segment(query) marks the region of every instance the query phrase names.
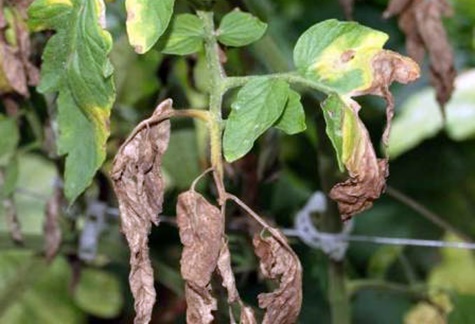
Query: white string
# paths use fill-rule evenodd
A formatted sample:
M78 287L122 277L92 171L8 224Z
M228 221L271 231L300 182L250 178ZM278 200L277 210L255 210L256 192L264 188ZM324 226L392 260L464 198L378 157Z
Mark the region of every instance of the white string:
M322 192L316 192L311 197L302 210L297 214L294 228L281 229L286 236L299 238L306 244L311 247L321 249L331 257L336 260L342 260L348 246L349 242L355 242L386 245L392 245L413 246L439 248L454 248L475 250L475 243L459 242L450 242L438 240L426 240L420 239L400 238L360 235L350 235L353 225L352 220L345 222L343 233L328 233L320 232L315 228L311 217L312 213L323 213L326 209L326 199ZM40 200L46 200L43 195L24 189L17 189L16 193ZM112 207L108 207L105 213L115 218L119 216L119 212L118 208ZM175 223L174 217L161 215L161 221L173 224Z

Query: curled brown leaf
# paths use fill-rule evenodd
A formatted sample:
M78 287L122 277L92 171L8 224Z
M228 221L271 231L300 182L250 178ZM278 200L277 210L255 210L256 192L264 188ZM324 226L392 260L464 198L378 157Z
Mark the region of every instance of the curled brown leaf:
M360 107L356 102L350 99L348 102L348 109L345 109L345 118L351 126L351 135L354 141L351 153L345 163L347 169L350 177L345 181L337 184L330 190L329 197L337 202L340 214L343 220L347 220L354 215L363 211L371 207L374 200L378 199L385 188L386 178L388 175L388 164L387 159L378 159L373 147L367 130L358 115L358 111Z
M212 312L217 309L217 302L211 294L211 289L210 285L211 277L217 266L220 253L223 243L223 238L224 230L222 217L219 209L208 202L204 197L192 190L179 194L177 205L177 221L181 241L184 247L182 253L180 264L181 264L181 274L186 283L187 317L187 322L199 324L204 323L211 323L213 319Z
M279 287L271 293L263 293L258 296L259 307L267 310L263 320L263 324L291 324L296 323L300 311L302 300L302 271L299 259L286 242L285 236L276 230L272 231L273 235L265 238L258 234L254 235L253 242L255 252L260 260L260 269L265 278L279 281Z
M380 197L385 188L386 178L388 174L388 159L378 159L373 147L367 130L357 114L360 108L357 102L351 99L342 99L343 119L343 136L349 145L345 145L346 149L344 163L350 177L346 181L336 184L329 193L330 198L337 201L339 210L343 220L349 219L354 215L371 207L374 200ZM394 113L394 99L388 87L395 81L403 84L415 81L420 75L419 65L411 59L388 50L383 50L374 55L371 61L373 80L369 88L350 94L354 96L371 94L383 97L387 101L386 114L386 126L382 138L383 147L387 147L391 123Z
M133 131L127 140L120 148L114 160L111 174L114 190L118 198L121 217L121 227L130 248L130 262L131 268L129 276L129 281L135 301L135 308L136 314L135 323L149 323L156 295L154 287L153 271L149 257L148 236L151 229L151 223L158 225L158 216L162 209L164 189L164 181L161 174L161 159L168 146L170 134L170 122L166 119L172 109L172 101L168 99L159 104L150 118L140 123Z
M392 0L383 16L387 18L395 15L399 15L399 25L401 29L406 35L406 46L409 55L414 58L417 62L421 62L427 50L430 62L431 81L436 90L437 96L437 100L442 108L447 103L450 98L454 88L454 82L456 74L454 63L454 55L445 30L442 19L444 17L452 15L452 9L448 1L444 0L433 0L429 1L411 0Z

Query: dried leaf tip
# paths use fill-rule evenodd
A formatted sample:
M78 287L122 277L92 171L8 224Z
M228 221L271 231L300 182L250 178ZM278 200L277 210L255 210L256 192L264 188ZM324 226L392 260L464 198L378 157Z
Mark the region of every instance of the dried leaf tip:
M114 160L111 174L114 190L118 199L121 218L121 225L122 231L126 237L130 250L130 262L131 268L129 276L130 285L135 301L135 308L136 314L135 323L150 323L152 311L156 296L154 285L153 271L149 257L148 236L151 229L151 223L158 224L158 215L161 213L165 186L161 171L161 160L168 146L170 135L170 123L168 119L168 111L172 109L172 101L168 99L159 104L151 117L143 121L134 129L129 137L120 148Z
M260 269L265 278L279 281L279 287L271 293L263 293L258 296L259 304L260 308L267 309L263 321L264 324L291 324L296 323L300 311L302 300L302 270L300 262L297 256L287 244L285 236L278 231L273 231L278 237L271 236L264 239L261 235L255 235L253 241L255 252L260 260Z

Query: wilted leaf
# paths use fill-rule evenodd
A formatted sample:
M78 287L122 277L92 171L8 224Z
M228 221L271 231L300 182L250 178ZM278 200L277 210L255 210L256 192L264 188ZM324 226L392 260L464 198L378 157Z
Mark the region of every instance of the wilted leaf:
M379 197L385 187L385 180L388 173L386 159L377 159L376 155L367 130L358 115L359 105L352 99L344 99L336 95L332 95L322 104L323 110L328 112L335 111L340 112L332 117L327 113L327 133L335 134L333 142L341 161L345 166L348 171L350 178L343 182L335 185L330 192L330 197L337 202L342 219L347 219L357 213L364 211L372 206L372 201Z
M41 80L38 90L43 93L59 92L58 101L58 152L62 155L67 155L65 169L65 195L71 204L90 184L94 175L105 159L105 144L109 134L109 117L115 94L112 77L113 69L107 56L113 46L110 34L101 27L100 22L104 5L102 0L36 0L28 9L30 29L37 31L52 29L57 33L49 40L43 53L43 62L41 72Z
M258 295L259 305L260 308L267 309L263 321L264 324L287 324L296 323L299 314L302 301L302 271L299 259L287 244L284 236L279 232L275 231L279 236L278 238L271 236L264 238L259 235L255 235L253 241L255 252L260 260L260 269L265 278L279 281L279 287L271 293L263 293Z
M267 29L267 24L261 21L256 17L248 13L242 12L237 8L223 17L217 31L218 41L225 45L237 47L249 45L262 37Z
M239 91L236 99L233 103L231 112L227 120L223 140L223 145L224 155L227 161L231 162L240 158L250 151L253 146L255 140L274 124L282 114L285 108L288 99L289 91L289 86L286 82L281 80L262 77L249 82Z
M187 323L210 323L214 320L211 312L217 309L217 302L211 294L211 289L210 282L212 273L215 271L223 242L224 229L223 226L223 220L219 209L208 202L199 194L191 190L179 195L177 205L177 220L181 242L184 246L180 262L181 266L181 273L183 278L186 282L187 316Z
M125 2L127 14L127 32L130 44L132 45L137 53L142 54L148 51L157 41L167 28L173 13L174 5L175 0L126 0Z
M161 165L161 159L168 145L170 134L170 121L161 119L171 110L172 101L169 99L162 102L156 109L151 117L139 124L119 150L114 160L111 175L113 181L114 189L118 199L121 216L121 227L129 244L131 269L129 277L130 286L135 299L136 323L146 323L150 321L152 309L155 302L155 296L153 273L148 253L148 237L151 227L151 223L158 224L158 215L162 210L164 184L160 169Z
M423 59L425 51L427 51L430 59L430 63L431 79L437 93L437 100L442 108L449 101L454 87L454 81L456 74L453 53L444 28L442 18L452 14L452 9L448 1L444 0L418 1L420 0L392 0L384 14L385 18L395 15L399 15L399 26L406 35L406 45L409 55L419 62Z
M202 20L195 15L189 14L180 14L175 17L171 25L170 31L165 40L164 48L161 51L166 54L185 55L191 54L199 51L202 47L204 40L204 28Z
M420 68L412 59L398 54L398 53L387 50L383 50L374 55L371 62L371 67L373 78L372 84L369 88L353 92L352 95L356 95L371 94L384 97L387 103L386 112L386 127L382 136L382 141L385 148L387 148L391 123L394 113L394 99L388 87L395 81L399 83L406 84L415 81L420 75Z
M51 261L56 255L59 249L61 242L61 236L62 236L60 224L60 218L62 214L62 207L63 199L62 190L59 186L55 186L55 189L52 197L50 197L46 205L45 212L45 219L43 227L44 234L45 240L45 253L47 260Z
M70 294L69 287L72 277L70 265L64 257L59 257L49 264L41 257L36 256L32 251L16 249L0 252L0 300L2 307L0 318L0 323L19 324L25 323L72 324L86 323L86 315L75 304Z

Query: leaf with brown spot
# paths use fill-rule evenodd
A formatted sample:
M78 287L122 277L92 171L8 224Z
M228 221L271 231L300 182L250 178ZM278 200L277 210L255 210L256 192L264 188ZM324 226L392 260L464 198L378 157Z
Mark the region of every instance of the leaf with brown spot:
M156 296L154 285L153 271L149 257L148 238L151 228L151 223L158 225L158 216L162 210L164 187L164 182L161 172L161 163L162 157L167 148L170 135L170 122L166 120L172 110L172 100L168 99L159 104L150 118L140 123L133 131L127 140L120 148L114 160L111 174L114 190L118 198L121 217L121 225L122 231L126 237L130 250L130 263L131 267L129 278L132 293L134 297L136 314L135 323L149 323Z
M406 45L409 55L419 62L421 62L427 50L430 61L431 81L436 90L437 96L437 100L443 108L450 98L454 88L454 82L456 74L454 63L454 58L453 51L447 37L442 18L452 15L452 9L448 1L442 0L421 1L417 0L407 1L394 0L389 3L388 8L384 14L385 18L395 15L399 15L399 25L401 29L406 35Z
M260 235L256 234L253 239L253 243L256 255L260 258L260 269L265 278L279 281L279 287L272 292L259 294L258 299L260 308L267 309L263 321L264 324L291 324L296 323L300 311L302 300L302 271L299 259L286 242L286 238L278 231L272 231L273 235L278 235L278 237L270 236L265 238Z
M61 242L62 235L60 226L59 221L62 211L62 207L63 199L62 190L59 186L55 186L54 192L47 202L45 209L45 220L43 226L43 230L45 239L44 248L47 261L51 261L56 255L59 249Z
M181 266L181 273L183 278L186 282L187 318L187 323L211 323L213 319L212 312L217 309L217 302L211 294L210 282L212 274L216 269L223 241L224 230L222 217L219 209L208 202L204 197L192 190L179 194L177 205L177 222L179 229L180 239L184 246L180 262Z

